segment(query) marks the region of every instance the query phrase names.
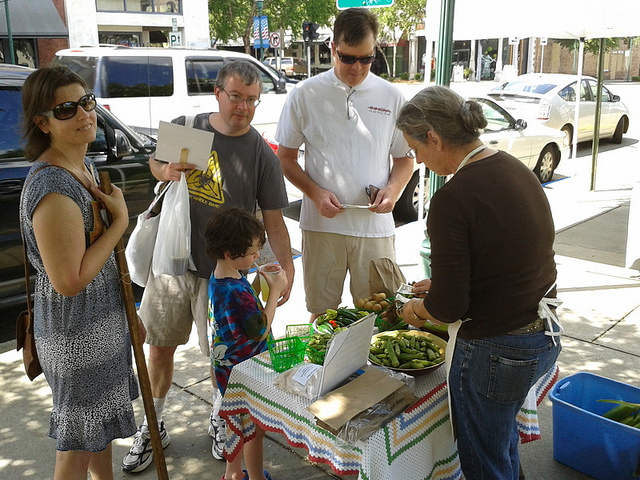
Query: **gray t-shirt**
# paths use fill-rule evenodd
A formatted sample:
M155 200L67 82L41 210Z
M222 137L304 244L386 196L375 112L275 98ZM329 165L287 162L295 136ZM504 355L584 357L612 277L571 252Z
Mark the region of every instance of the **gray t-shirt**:
M270 147L252 126L246 134L239 136L230 136L224 135L213 129L209 122L209 113L196 115L193 127L212 132L215 135L206 171L198 170L191 171L187 179L189 189L192 236L192 255L196 268L196 275L208 279L215 265L205 252L205 232L208 221L217 208L224 206L232 206L241 207L252 213L256 213L256 206L263 210L274 210L288 207L288 199L283 175L278 158ZM186 117L180 116L172 122L184 125Z

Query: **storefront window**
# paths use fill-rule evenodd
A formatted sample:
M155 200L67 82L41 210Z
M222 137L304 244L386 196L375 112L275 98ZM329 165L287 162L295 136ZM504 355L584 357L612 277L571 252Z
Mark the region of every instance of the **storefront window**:
M99 33L99 43L104 44L119 45L131 47L138 47L142 46L141 35L136 33Z
M13 42L14 58L14 62L8 62L28 67L35 68L37 63L37 60L35 48L35 39L14 39ZM4 63L5 61L9 61L9 46L8 39L0 39L0 63Z
M96 5L98 11L125 11L125 7L124 2L126 0L97 0Z
M181 12L181 0L96 0L97 11L116 11L139 12L164 13L171 13L176 14Z

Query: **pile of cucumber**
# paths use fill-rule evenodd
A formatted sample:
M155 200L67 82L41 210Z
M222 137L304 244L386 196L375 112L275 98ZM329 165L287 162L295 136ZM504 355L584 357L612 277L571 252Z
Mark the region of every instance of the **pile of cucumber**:
M376 364L388 367L411 370L422 369L437 365L443 362L444 358L439 347L427 337L420 337L400 331L393 334L380 334L371 346L369 356L370 361Z

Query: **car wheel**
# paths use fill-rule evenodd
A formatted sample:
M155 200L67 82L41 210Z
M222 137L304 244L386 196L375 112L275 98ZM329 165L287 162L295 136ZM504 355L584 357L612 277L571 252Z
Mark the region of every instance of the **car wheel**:
M613 135L610 142L618 144L622 143L624 127L624 118L621 118L618 122L615 130Z
M568 141L568 145L571 146L572 146L572 142L573 140L572 135L573 133L571 125L566 125L562 127L561 130L563 132L567 135Z
M395 220L408 222L416 220L418 217L419 199L419 170L415 170L401 196L396 203L393 212ZM426 205L428 194L428 181L429 171L427 170L425 177L424 200L424 204Z
M558 160L556 150L551 145L547 145L542 151L537 162L534 172L539 179L541 183L545 183L551 180Z

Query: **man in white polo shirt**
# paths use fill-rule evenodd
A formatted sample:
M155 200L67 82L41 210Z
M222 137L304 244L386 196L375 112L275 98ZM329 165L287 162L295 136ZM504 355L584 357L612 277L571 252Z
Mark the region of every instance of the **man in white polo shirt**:
M353 299L369 297L369 267L371 259L388 258L395 260L393 207L413 173L413 158L407 156L409 147L400 132L395 127L395 119L406 99L395 86L371 73L371 65L375 60L379 25L376 17L369 9L353 8L342 11L336 18L331 48L336 66L329 71L299 83L289 95L279 121L276 138L279 143L278 154L285 176L304 193L300 221L303 237L302 253L306 303L312 319L340 304L347 271L351 274L350 289ZM298 162L298 149L305 144L304 170ZM370 185L377 187L370 198L365 191Z

